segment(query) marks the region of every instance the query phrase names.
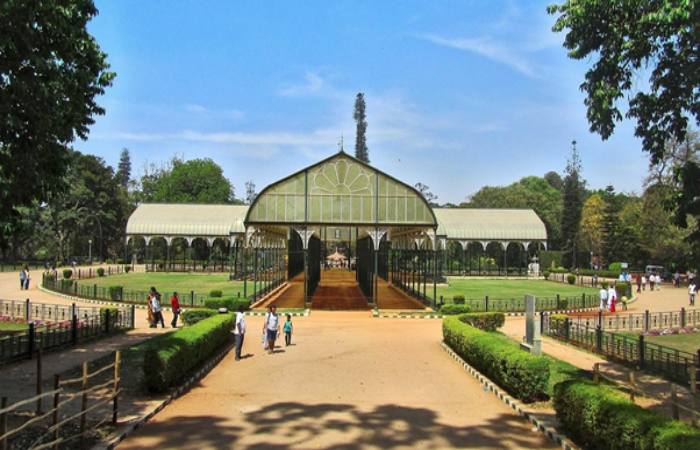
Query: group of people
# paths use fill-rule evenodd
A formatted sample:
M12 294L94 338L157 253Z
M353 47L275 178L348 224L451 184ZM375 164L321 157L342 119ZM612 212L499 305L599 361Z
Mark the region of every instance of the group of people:
M268 311L265 315L262 331L262 340L263 348L271 355L274 351L275 345L280 329L280 320L275 304L268 305ZM236 361L241 359L242 348L246 330L246 326L244 309L241 305L236 314L234 329L235 345L235 357ZM286 314L286 320L282 327L285 337L285 346L291 345L293 326L290 314Z
M648 287L650 291L660 290L662 280L660 274L651 273L649 274L640 274L636 275L637 294L638 292L645 291Z
M608 311L612 313L616 312L617 295L617 291L613 285L608 286L604 283L601 287L599 292L600 304L599 310L604 311Z
M29 289L30 277L29 270L28 266L25 265L21 270L19 274L20 284L20 289L23 290L27 290Z
M163 314L163 311L161 301L161 294L157 291L155 287L151 287L148 296L148 321L151 328L157 328L159 322L164 329L165 325ZM171 328L177 328L177 323L180 312L181 313L178 293L174 292L170 300L173 317L171 323Z

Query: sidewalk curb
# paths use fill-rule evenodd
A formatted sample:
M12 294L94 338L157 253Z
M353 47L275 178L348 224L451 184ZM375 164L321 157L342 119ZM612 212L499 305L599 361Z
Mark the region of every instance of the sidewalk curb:
M561 447L562 450L578 450L579 448L565 436L556 431L552 425L538 417L537 414L527 410L524 405L512 397L497 385L471 366L466 362L443 341L441 345L445 351L469 373L504 403L535 426L539 432Z
M438 312L419 314L415 313L411 314L389 313L380 311L382 310L372 309L372 318L397 318L404 319L408 318L413 319L441 319L446 316ZM598 309L597 307L592 307L588 308L572 309L566 310L542 311L540 312L547 315L556 314L570 314L578 312L592 311ZM524 312L504 312L503 314L507 317L523 317L527 314ZM478 313L482 311L474 311ZM492 311L496 313L500 311Z
M154 408L150 412L128 424L124 430L113 434L101 442L93 446L91 450L109 450L113 449L127 437L147 423L152 418L169 404L187 391L198 381L211 371L233 348L235 344L228 344L222 351L213 357L193 375L183 383L184 384L170 394Z

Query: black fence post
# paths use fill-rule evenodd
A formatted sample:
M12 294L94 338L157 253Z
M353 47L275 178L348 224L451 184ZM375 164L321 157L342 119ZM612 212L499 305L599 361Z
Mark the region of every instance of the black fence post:
M93 299L97 299L97 284L94 284L93 287Z
M72 345L77 345L78 337L78 323L77 315L74 313L72 317L71 324L71 337Z
M602 353L602 333L603 333L601 328L600 325L596 327L596 352L601 353Z
M190 304L191 302L191 307L194 307L194 291L191 291L190 295L191 299Z
M580 307L583 308L587 307L586 300L586 294L584 293L582 293L582 299L581 297L582 302Z
M30 300L28 297L25 301L25 321L29 321L30 319Z
M638 340L638 362L640 369L643 369L645 365L645 344L644 335L640 333Z
M29 322L28 337L28 345L27 349L28 359L31 359L34 353L35 347L36 331L34 322Z
M109 308L105 308L104 310L105 314L104 316L105 324L105 334L108 334L110 330L110 310Z
M597 327L602 329L602 311L598 311L598 314Z
M485 297L485 311L488 312L489 310L489 298L487 294Z
M561 294L556 294L556 308L557 310L561 310L560 295Z
M565 340L568 341L570 340L570 328L571 324L570 319L569 317L566 317L564 321L564 326Z
M681 327L685 327L686 325L686 311L684 307L682 307L680 313L680 325Z
M644 317L644 331L647 332L649 331L650 323L650 315L649 310L645 310Z
M131 306L131 328L134 329L135 327L135 306L133 303Z

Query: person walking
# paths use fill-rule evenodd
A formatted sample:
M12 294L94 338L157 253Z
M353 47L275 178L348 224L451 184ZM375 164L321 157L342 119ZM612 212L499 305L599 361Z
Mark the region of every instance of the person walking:
M156 288L151 288L152 294L150 303L151 309L153 313L153 328L157 328L159 322L163 328L165 328L164 319L162 313L161 303L160 301L161 295L154 289Z
M607 309L607 306L608 292L606 288L606 283L602 283L599 291L600 305L599 307L600 311Z
M642 290L645 291L646 291L646 289L648 281L646 274L644 274L641 276Z
M241 353L245 335L246 328L244 308L241 304L236 313L234 330L235 346L235 360L238 361L241 359Z
M30 279L30 275L29 271L28 266L25 266L24 273L25 271L25 276L24 289L27 290L29 289Z
M612 283L608 288L608 308L610 312L614 312L615 307L615 303L617 299L617 294L614 283L613 285Z
M172 328L177 328L177 323L180 312L180 306L178 294L177 292L174 292L170 300L173 316L173 318L171 324Z
M149 294L147 298L147 319L150 328L155 328L155 320L151 302L154 295L153 292L149 292Z
M285 346L289 346L291 343L291 339L293 330L293 326L290 313L286 315L286 320L284 324L283 329L285 336Z
M680 274L678 270L677 269L673 276L673 279L674 287L678 288L679 286L680 288Z
M26 274L24 268L22 268L19 273L20 285L20 290L23 290L25 286Z
M689 300L690 306L694 306L697 289L694 278L693 280L690 281L688 290L689 296Z
M642 276L641 274L637 274L635 278L637 288L636 292L639 293L641 292L642 280Z
M265 317L263 332L266 338L268 352L271 354L274 352L275 342L279 329L279 317L276 311L276 306L273 304L268 307L268 312Z

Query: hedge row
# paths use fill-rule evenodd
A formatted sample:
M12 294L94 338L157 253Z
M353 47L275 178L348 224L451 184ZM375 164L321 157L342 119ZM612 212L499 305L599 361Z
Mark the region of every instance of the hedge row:
M202 320L219 314L217 310L212 309L198 308L188 309L183 311L181 315L182 320L184 324L188 326L193 325L198 322Z
M145 384L148 390L152 392L162 392L175 386L228 341L234 324L234 314L219 314L192 325L154 339L145 351L143 368Z
M248 310L250 306L250 301L246 299L237 297L229 296L231 297L211 297L206 299L204 303L205 308L217 310L221 308L226 308L230 311L238 311L239 306L243 306L244 310Z
M505 314L498 312L482 312L478 313L470 313L459 316L459 319L463 322L484 331L495 331L501 327L502 327L505 321Z
M578 444L588 449L634 450L638 449L661 450L687 450L700 448L700 430L679 421L675 421L662 414L644 409L628 400L625 396L612 387L581 380L568 380L556 385L554 392L554 406L557 413L557 417L569 436Z
M449 346L467 362L514 396L526 402L548 399L548 385L550 373L549 362L546 358L535 356L520 349L519 344L502 334L483 331L469 325L462 320L462 316L451 316L443 319L443 335L445 343Z
M471 311L470 307L466 305L462 304L452 304L448 303L441 306L439 311L444 315L454 315L468 313Z

